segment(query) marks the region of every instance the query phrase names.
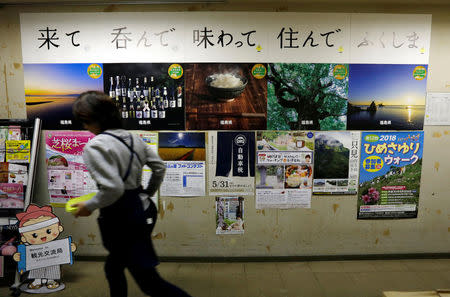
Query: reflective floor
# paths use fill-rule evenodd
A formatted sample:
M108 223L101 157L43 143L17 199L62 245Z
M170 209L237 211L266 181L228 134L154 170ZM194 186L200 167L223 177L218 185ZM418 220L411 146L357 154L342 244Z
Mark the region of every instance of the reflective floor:
M219 263L163 263L158 266L160 274L169 281L179 286L195 297L239 297L243 296L258 297L314 297L318 296L333 297L360 297L383 296L385 291L432 291L445 288L450 289L450 259L422 259L418 260L386 260L340 261L286 262ZM84 261L78 261L72 266L63 266L63 281L67 287L62 291L53 293L49 296L84 296L88 297L103 296L109 296L107 284L104 275L102 262ZM144 296L128 273L129 285L129 296L134 297ZM10 291L7 286L2 286L0 290L0 296L10 296Z

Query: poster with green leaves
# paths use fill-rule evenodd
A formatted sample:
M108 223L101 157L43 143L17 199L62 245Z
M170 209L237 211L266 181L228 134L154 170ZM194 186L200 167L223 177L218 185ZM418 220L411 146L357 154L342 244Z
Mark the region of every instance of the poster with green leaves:
M349 79L348 74L348 64L323 64L305 63L301 64L289 63L270 63L268 66L268 95L267 130L346 130L347 99Z

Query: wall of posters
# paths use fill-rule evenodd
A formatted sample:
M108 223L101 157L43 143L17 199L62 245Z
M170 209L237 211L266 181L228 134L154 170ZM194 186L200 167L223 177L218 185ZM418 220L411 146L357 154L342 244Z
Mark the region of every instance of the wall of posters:
M358 194L358 219L389 218L413 218L417 217L419 198L423 148L423 139L424 135L423 131L411 131L407 132L362 132L362 140L359 187Z
M292 208L296 207L311 208L313 166L314 158L314 136L312 132L297 131L293 132L277 131L258 131L256 141L257 146L256 165L256 208Z
M235 132L220 132L212 131L208 133L208 191L209 195L254 195L255 165L255 133L243 131Z
M216 234L244 234L244 197L227 197L216 197Z
M95 183L90 176L82 158L83 149L87 142L95 136L87 131L55 131L47 130L44 131L46 147L46 156L48 179L48 186L50 198L50 203L54 206L64 206L67 201L71 198L78 197L96 191L96 187Z
M205 165L206 159L205 136L205 132L159 132L159 147L158 151L160 156L164 161L166 165L166 173L162 184L160 190L161 195L166 196L204 196L206 191Z
M315 133L314 164L314 179L313 194L333 194L340 195L344 194L353 195L357 193L358 185L360 146L360 132L340 131L319 132Z

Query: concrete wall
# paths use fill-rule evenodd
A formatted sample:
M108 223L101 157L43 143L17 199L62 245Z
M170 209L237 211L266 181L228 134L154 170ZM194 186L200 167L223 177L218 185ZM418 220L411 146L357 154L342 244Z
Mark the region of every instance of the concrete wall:
M154 242L160 256L178 256L213 257L291 256L346 255L421 253L450 253L450 163L447 158L450 145L450 127L426 126L425 131L425 142L419 211L417 219L361 221L356 220L356 196L312 197L312 209L280 210L276 209L256 210L253 196L245 200L246 230L243 236L215 236L215 220L214 197L180 198L162 197L159 220L154 232ZM226 4L204 5L106 6L76 7L72 6L32 7L0 7L0 118L25 118L25 111L19 18L19 12L38 12L153 11L215 10L349 12L412 13L431 13L433 17L428 83L428 92L450 92L450 6L391 5L379 4L360 6L353 4L336 5L283 2L272 4L268 1L257 2L248 0L240 1L234 0ZM58 208L56 212L62 220L67 234L71 234L79 245L78 255L104 255L96 222L96 214L88 218L75 219ZM44 148L41 144L35 202L48 204L48 196ZM126 241L126 234L118 234L118 240Z

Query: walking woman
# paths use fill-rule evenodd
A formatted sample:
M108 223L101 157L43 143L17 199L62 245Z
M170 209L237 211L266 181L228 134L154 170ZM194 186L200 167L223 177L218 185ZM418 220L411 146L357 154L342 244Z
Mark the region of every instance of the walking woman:
M98 222L104 247L109 251L105 264L105 271L110 289L110 296L115 297L127 296L127 283L124 271L127 267L143 292L153 297L166 296L189 296L186 292L162 279L154 266L159 264L151 239L151 233L157 218L156 207L150 198L158 189L163 179L165 171L165 166L160 157L145 143L138 136L134 135L123 129L119 112L110 97L101 92L91 91L81 94L73 104L73 113L75 118L82 123L85 128L96 135L84 148L83 159L92 177L97 184L99 191L91 200L74 205L77 209L74 216L90 216L96 208L100 210ZM142 168L145 164L152 169L152 175L147 187L142 190L141 183Z

